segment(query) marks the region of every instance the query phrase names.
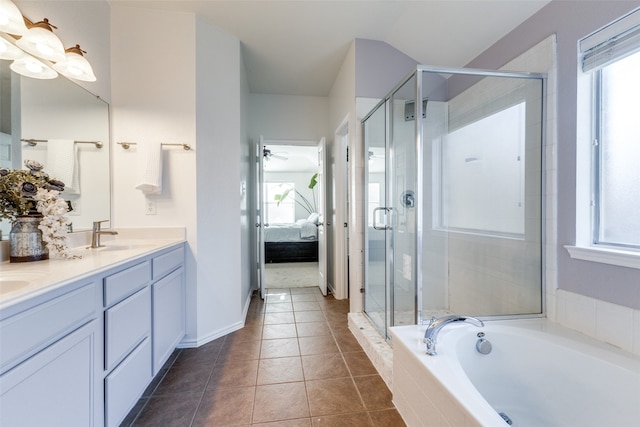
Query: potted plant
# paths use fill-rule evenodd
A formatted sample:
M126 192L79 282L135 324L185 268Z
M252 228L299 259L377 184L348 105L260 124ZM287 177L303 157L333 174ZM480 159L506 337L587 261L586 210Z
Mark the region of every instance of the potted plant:
M299 192L292 187L287 188L283 193L274 195L274 200L277 201L278 207L287 197L291 197L291 191L293 190L296 197L294 197L294 201L308 212L309 214L317 212L317 205L316 201L315 188L318 182L317 179L319 173L315 173L311 178L307 187L312 190L312 200L310 201Z

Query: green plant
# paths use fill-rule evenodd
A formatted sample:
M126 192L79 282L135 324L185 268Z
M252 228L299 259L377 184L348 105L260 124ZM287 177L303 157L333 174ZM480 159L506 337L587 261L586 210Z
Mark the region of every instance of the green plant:
M278 206L288 197L293 197L293 200L310 214L317 212L317 205L316 201L315 188L318 183L317 178L319 173L315 173L311 178L307 187L312 190L312 199L311 201L305 197L298 191L294 188L290 186L282 193L274 195L274 200L276 201ZM294 198L291 193L293 191L295 196Z

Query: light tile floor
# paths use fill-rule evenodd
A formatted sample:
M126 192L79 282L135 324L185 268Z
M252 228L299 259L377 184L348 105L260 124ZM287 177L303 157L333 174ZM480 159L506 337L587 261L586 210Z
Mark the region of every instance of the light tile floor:
M323 296L317 288L271 289L264 302L256 295L252 299L244 328L196 349L178 350L156 378L124 422L123 426L202 426L341 427L377 426L399 427L405 425L391 401L391 393L347 327L348 301Z

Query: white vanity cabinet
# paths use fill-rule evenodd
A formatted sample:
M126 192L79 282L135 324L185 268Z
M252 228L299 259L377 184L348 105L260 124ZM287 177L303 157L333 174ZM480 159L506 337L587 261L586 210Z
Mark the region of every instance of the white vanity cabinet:
M71 285L69 289L59 290L48 299L40 297L31 301L27 310L16 312L12 310L2 311L0 323L0 416L0 423L3 427L22 426L46 426L63 424L67 426L102 426L102 331L98 307L100 288L95 281L90 280Z
M152 286L153 312L153 374L156 375L184 336L186 331L185 292L184 267L184 248L180 247L153 259L153 274L154 282Z
M146 260L104 278L104 359L105 377L104 381L105 395L105 425L110 426L117 426L128 413L132 405L141 395L152 378L152 364L150 343L151 327L151 260Z
M124 419L185 334L185 304L184 243L175 243L92 271L89 267L85 273L53 286L38 294L11 305L4 305L0 313L0 427L45 426L118 426Z
M176 347L185 334L185 290L183 269L184 259L184 247L180 246L151 256L145 260L104 278L105 368L105 425L110 427L119 425L141 396L145 389Z

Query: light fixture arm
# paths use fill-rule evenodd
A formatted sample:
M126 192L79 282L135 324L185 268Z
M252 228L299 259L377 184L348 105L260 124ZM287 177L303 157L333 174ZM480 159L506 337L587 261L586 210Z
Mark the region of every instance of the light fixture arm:
M75 46L65 49L65 52L68 53L74 53L84 56L87 52L81 49L79 44L76 44Z
M43 20L41 21L36 22L32 22L27 18L23 17L25 21L26 26L30 29L33 28L41 28L53 32L53 29L58 29L58 27L54 25L49 22L48 18L43 18Z

